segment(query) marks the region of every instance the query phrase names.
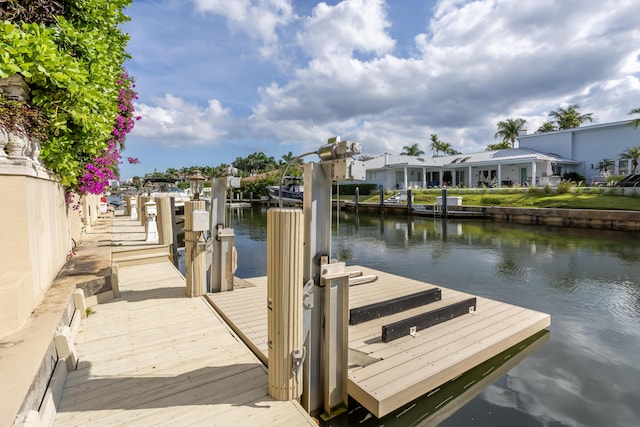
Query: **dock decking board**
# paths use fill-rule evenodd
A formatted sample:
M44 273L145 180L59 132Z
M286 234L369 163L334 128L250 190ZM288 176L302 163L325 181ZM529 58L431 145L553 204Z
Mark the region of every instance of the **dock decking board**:
M229 328L204 298L186 298L183 279L169 262L120 267L119 275L122 297L94 307L94 313L83 321L75 342L79 360L78 369L68 373L54 426L100 425L245 425L246 419L252 419L251 425L316 425L297 402L281 402L272 400L268 394L268 374L264 365Z
M349 326L349 348L380 360L363 367L350 362L348 385L348 393L376 416L381 417L438 386L460 375L475 366L544 329L550 325L550 315L477 296L476 314L459 317L418 332L416 337L406 336L388 343L381 342L382 325L476 296L442 287L438 285L442 292L442 300L388 316ZM256 286L206 296L214 307L259 356L261 360L267 361L266 289L267 277L243 279ZM434 285L358 266L349 266L347 271L357 271L378 276L378 281L349 287L349 307L358 307L434 288ZM252 322L245 322L244 315L251 315ZM243 330L242 325L249 325L249 329Z

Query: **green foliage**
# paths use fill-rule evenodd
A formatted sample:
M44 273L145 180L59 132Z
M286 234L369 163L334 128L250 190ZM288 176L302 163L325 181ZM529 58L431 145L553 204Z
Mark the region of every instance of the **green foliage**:
M273 175L266 178L253 180L249 181L245 180L242 180L240 191L246 195L253 193L253 197L266 196L268 195L267 187L273 185L278 185L281 177Z
M562 178L566 181L571 181L576 184L578 184L585 181L585 177L575 172L568 172L570 173L565 173Z
M117 27L128 20L122 9L130 4L130 0L68 0L65 15L58 15L40 22L0 22L0 78L5 78L17 73L23 77L31 89L31 103L40 110L48 121L47 138L43 139L40 156L43 162L60 180L64 186L75 187L85 164L105 151L111 138L115 119L118 113L118 81L122 72L122 66L127 56L125 49L129 37ZM43 22L55 22L49 26Z
M341 182L339 189L340 195L355 195L355 189L359 187L359 194L362 196L374 194L378 194L378 186L375 184L367 184L363 183L357 184L342 184ZM332 189L333 194L336 194L336 185L334 182Z
M556 194L565 194L571 192L572 189L574 185L575 184L571 181L563 180L558 183L556 190ZM545 189L546 191L546 186Z
M501 200L499 196L493 195L486 195L488 196L483 196L481 199L481 205L484 206L500 206L501 204Z

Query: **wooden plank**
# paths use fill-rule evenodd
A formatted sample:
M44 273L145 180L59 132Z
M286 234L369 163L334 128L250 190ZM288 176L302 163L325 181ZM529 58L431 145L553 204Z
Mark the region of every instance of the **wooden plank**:
M475 312L476 304L476 297L456 303L419 315L382 326L382 341L387 343L400 337L410 334L410 329L415 327L415 331L419 331L469 313L473 309Z
M350 309L349 316L349 324L354 325L378 318L401 312L437 301L441 300L441 288L433 288L428 290L403 296L388 300Z

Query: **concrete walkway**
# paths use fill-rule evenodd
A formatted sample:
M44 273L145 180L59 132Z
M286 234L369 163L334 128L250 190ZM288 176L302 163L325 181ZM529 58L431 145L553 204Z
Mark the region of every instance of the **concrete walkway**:
M167 261L119 268L119 278L121 297L94 307L94 313L83 320L76 341L79 362L77 370L68 374L55 422L59 426L92 425L133 425L280 426L317 425L297 403L272 401L268 395L268 374L261 362L216 314L204 298L186 298L184 277ZM115 217L112 240L133 244L138 233L127 217ZM125 229L128 234L120 236Z

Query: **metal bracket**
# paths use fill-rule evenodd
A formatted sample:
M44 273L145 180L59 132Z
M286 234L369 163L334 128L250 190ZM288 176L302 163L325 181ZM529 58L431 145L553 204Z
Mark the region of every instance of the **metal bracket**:
M301 352L299 349L294 349L292 353L292 372L295 377L297 384L300 384L300 369L304 361L306 354L306 349L307 348L303 347Z
M475 315L477 311L476 311L475 307L469 307L469 314L474 315Z
M314 282L310 280L304 285L303 290L303 307L306 309L312 309L314 306L313 290Z
M415 338L416 337L420 334L417 333L417 328L416 326L412 326L411 328L410 326L409 334L413 337Z

